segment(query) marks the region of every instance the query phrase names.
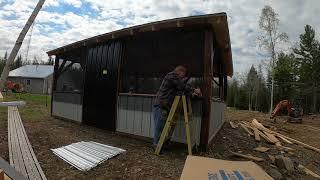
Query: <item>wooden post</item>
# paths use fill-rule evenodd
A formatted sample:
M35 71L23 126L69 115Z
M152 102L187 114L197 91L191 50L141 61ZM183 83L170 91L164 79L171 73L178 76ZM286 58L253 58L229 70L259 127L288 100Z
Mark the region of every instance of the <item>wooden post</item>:
M56 56L55 59L54 64L54 68L53 77L51 91L51 109L50 112L52 117L53 102L54 92L56 90L57 80L57 73L59 66L59 56Z
M1 168L0 171L0 180L4 180L5 178L5 174L3 170Z
M213 66L213 35L212 30L208 29L206 30L205 31L204 48L203 73L203 84L202 89L204 100L203 98L202 111L202 120L201 124L200 143L201 149L206 150L208 144L209 136L210 116L211 112L212 86L212 79L213 74L212 70Z

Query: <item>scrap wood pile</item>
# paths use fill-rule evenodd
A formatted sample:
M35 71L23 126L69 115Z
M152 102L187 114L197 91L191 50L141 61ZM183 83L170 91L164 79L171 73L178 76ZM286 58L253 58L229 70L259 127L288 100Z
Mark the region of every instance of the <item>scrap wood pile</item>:
M252 122L246 122L244 121L237 123L230 121L230 126L234 129L239 127L243 129L249 136L254 138L258 142L265 141L269 144L275 145L275 147L281 150L288 152L288 154L293 154L294 148L290 147L286 147L285 144L289 144L291 145L295 144L300 145L305 148L310 149L320 154L320 149L317 148L297 140L289 137L282 134L269 129L255 119L253 119ZM268 155L273 164L277 164L276 160L277 161L285 162L283 166L287 166L291 163L292 165L291 169L294 169L292 162L287 162L291 160L286 157L282 156L277 157L270 155ZM249 154L247 155L234 152L231 152L233 155L248 159L259 162L265 160L262 158L253 156ZM320 179L320 176L303 166L304 165L298 164L297 168L314 177ZM267 152L270 148L259 146L253 150L263 153ZM287 167L288 170L291 167Z
M317 148L307 144L279 133L271 130L267 128L262 124L260 123L255 119L253 119L251 123L247 122L241 122L237 124L235 124L232 122L230 122L231 128L235 128L240 126L242 128L247 132L249 136L253 136L254 137L256 141L261 141L261 139L263 139L267 142L285 150L293 150L292 148L283 146L282 141L283 143L292 144L297 144L302 146L308 149L310 149L319 153L320 153L320 149Z

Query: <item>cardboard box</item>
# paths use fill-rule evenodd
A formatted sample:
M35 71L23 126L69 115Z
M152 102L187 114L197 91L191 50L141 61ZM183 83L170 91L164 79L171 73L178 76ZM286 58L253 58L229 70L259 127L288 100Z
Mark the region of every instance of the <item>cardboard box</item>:
M184 168L182 174L180 178L182 180L255 180L253 179L260 180L272 180L273 178L266 173L263 169L253 162L249 161L231 161L208 158L196 156L188 156L186 160Z

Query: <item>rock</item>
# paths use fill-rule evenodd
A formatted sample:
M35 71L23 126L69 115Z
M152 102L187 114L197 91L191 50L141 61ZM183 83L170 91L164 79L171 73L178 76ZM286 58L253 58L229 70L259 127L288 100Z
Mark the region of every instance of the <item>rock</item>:
M291 159L287 157L285 157L281 155L275 157L275 162L276 166L280 169L283 169L289 172L293 172L294 170L294 165Z
M273 155L269 155L268 153L269 160L270 159L272 164L275 164L275 157Z
M268 174L273 178L276 180L280 180L284 178L283 177L282 175L277 169L271 168L272 169L268 170Z

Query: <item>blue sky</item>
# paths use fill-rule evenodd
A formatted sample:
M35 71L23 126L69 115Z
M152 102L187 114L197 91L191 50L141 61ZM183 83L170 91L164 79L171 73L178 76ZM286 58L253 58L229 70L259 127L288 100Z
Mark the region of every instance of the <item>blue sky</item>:
M320 1L316 0L291 0L289 4L287 0L239 0L235 1L227 0L223 1L219 0L163 0L159 1L155 0L119 0L115 1L109 0L47 0L36 21L33 30L28 59L33 59L34 55L39 59L46 60L47 56L45 52L54 48L96 35L135 25L161 20L186 16L226 12L228 17L234 64L235 74L242 74L249 70L252 64L257 65L262 63L267 68L268 57L265 51L259 48L256 38L259 34L258 21L261 9L266 5L272 6L279 15L280 21L280 31L287 32L291 41L287 43L281 44L279 48L284 51L290 51L289 47L297 45L299 34L303 33L304 25L309 24L313 26L317 32L320 32L320 21L317 15L320 11ZM37 0L0 0L0 57L7 51L10 52L13 45L18 35L37 2ZM25 40L21 49L20 54L25 58L27 44Z

